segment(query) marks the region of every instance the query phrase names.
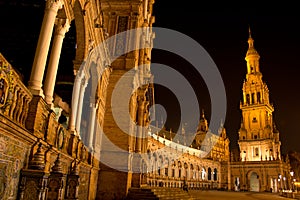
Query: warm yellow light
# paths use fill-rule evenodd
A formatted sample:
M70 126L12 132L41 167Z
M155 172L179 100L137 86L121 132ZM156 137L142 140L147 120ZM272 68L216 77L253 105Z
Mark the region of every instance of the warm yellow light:
M294 185L299 186L300 186L300 182L294 182Z

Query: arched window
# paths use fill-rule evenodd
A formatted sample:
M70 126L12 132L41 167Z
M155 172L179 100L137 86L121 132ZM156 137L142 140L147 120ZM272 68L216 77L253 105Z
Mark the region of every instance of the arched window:
M205 180L206 176L206 172L205 168L202 168L201 175L201 179L204 180Z
M180 179L181 175L181 169L182 167L181 162L178 162L178 176Z
M260 103L261 103L261 96L260 92L257 92L257 102Z
M246 104L250 104L250 95L248 93L246 96Z
M254 99L255 101L254 97L255 95L253 92L251 95L251 103L254 104L255 103Z
M255 149L255 156L259 156L259 148L257 146Z
M217 179L217 169L215 167L213 174L213 180L216 181Z
M211 172L212 174L211 168L208 168L208 180L211 180Z

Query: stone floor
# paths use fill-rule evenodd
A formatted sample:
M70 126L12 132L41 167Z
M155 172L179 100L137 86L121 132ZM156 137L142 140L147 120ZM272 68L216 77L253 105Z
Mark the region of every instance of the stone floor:
M292 198L288 198L277 195L279 194L273 193L266 193L246 192L237 192L217 191L211 191L213 190L208 191L190 190L189 193L195 198L193 199L202 200L256 200L292 200Z

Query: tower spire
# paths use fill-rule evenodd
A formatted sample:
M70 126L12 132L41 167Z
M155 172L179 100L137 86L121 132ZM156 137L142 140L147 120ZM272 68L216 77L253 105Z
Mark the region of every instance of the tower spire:
M260 57L258 53L254 47L254 40L253 40L251 31L250 26L249 27L248 32L249 30L248 44L249 46L246 55L245 59L247 62L247 73L250 74L254 73L258 73L260 72L259 67L259 59Z
M202 109L201 112L201 119L205 119L204 109Z
M252 53L254 53L258 54L254 48L254 41L252 37L251 32L250 26L249 25L249 29L248 32L249 30L249 35L248 42L249 46L247 54L247 56L250 49L252 50Z
M249 34L249 38L252 38L251 33L251 31L250 24L248 28Z

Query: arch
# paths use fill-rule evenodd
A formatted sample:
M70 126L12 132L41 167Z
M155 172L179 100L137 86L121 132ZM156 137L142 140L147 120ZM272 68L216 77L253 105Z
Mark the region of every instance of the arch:
M167 176L169 175L169 158L167 157L165 157L164 162L164 175Z
M210 180L211 180L211 176L212 172L211 168L209 166L208 170L207 174L208 172L207 179Z
M249 178L250 186L250 191L257 192L259 192L260 185L259 182L259 177L258 173L254 172L250 172L249 174L250 174Z
M76 0L74 4L74 8L73 9L75 21L76 31L76 52L74 64L74 70L78 71L81 64L84 60L86 55L87 55L87 36L85 26L86 28L82 10L83 10L81 5L79 1L77 0Z
M157 153L155 151L153 154L154 161L157 161Z
M250 95L248 94L246 94L246 104L248 104L249 106L250 102Z
M178 161L178 177L181 178L181 177L182 173L181 175L182 166L180 161Z
M216 167L213 172L213 180L216 181L217 181L218 176L217 178L217 172L218 174Z
M260 103L261 103L261 93L259 92L257 92L257 102Z
M201 179L204 180L206 179L206 171L205 167L202 167L201 174Z

